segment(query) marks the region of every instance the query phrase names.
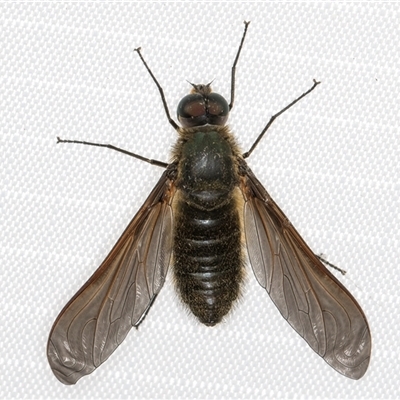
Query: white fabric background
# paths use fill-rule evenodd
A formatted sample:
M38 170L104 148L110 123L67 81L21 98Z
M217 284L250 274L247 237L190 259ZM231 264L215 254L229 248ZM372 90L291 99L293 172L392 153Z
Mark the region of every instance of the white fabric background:
M400 155L399 122L400 8L395 4L211 4L29 4L0 6L0 145L1 253L0 282L0 398L8 398L275 398L399 398L399 228L400 186L398 160ZM248 149L270 117L311 86L314 77L323 83L309 96L277 120L248 163L314 251L327 253L329 259L349 272L340 279L360 302L370 322L373 340L372 360L365 377L355 382L336 373L287 325L249 270L244 297L225 322L211 329L197 323L180 304L169 278L140 330L133 330L107 363L72 387L63 386L53 375L45 358L48 333L59 311L101 263L160 176L161 169L109 150L75 145L56 145L56 137L111 143L146 156L166 161L176 135L166 119L157 90L133 49L138 46L164 88L173 117L178 101L190 88L185 80L204 83L215 79L214 89L229 99L231 66L239 44L245 19L252 21L238 68L236 102L229 122L244 149Z

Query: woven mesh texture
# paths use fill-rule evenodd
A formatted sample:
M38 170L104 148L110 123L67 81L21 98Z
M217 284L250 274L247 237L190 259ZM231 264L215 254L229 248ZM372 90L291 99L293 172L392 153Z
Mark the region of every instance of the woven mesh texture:
M0 398L58 398L81 399L140 398L219 398L399 398L399 386L399 235L400 183L399 179L400 7L396 4L339 4L183 3L81 4L0 4L0 155L0 243L0 355ZM56 144L56 137L110 143L152 158L166 161L177 135L167 121L157 90L133 49L138 46L163 87L173 116L180 98L190 89L186 81L207 83L214 79L213 89L229 99L231 68L243 30L243 19L252 21L237 72L236 102L229 123L244 150L249 148L270 117L311 86L314 78L323 81L312 94L278 118L249 161L250 166L313 250L349 272L340 279L359 301L368 317L374 342L369 372L359 381L352 381L335 372L288 326L249 269L243 297L225 322L210 329L196 322L179 302L170 276L140 330L132 330L124 342L103 366L71 388L56 381L46 359L46 343L50 328L59 311L101 263L160 176L161 169L106 149Z

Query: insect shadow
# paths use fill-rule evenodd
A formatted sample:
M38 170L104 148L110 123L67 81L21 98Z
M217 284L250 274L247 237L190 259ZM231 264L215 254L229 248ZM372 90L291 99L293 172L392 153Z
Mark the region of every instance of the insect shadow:
M229 313L240 294L244 276L245 251L257 281L268 293L282 315L315 352L340 373L352 379L360 379L367 370L371 349L371 337L366 317L356 300L340 282L330 273L304 241L253 173L245 161L252 153L275 119L315 89L320 82L314 81L313 86L271 118L248 151L242 154L226 122L234 104L235 94L235 72L249 24L245 22L244 32L232 67L230 103L211 89L211 84L191 84L192 91L180 101L176 111L181 127L171 118L163 90L142 56L140 48L135 49L159 91L168 120L179 136L173 150L171 163L153 160L108 144L58 139L58 143L76 143L113 149L165 169L157 184L102 264L59 314L50 332L47 350L48 359L54 375L64 384L74 384L83 376L91 373L109 357L124 339L132 327L138 327L154 302L164 283L170 263L177 291L183 301L200 322L208 326L215 326Z

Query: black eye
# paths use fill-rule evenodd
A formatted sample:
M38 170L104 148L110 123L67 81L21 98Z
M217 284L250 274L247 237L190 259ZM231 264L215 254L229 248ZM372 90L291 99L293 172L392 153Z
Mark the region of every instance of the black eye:
M180 102L177 109L177 115L179 120L183 127L192 127L199 126L207 124L207 117L206 104L205 100L203 96L199 94L191 94L184 97Z
M212 125L224 125L227 120L229 112L229 107L227 101L222 96L217 93L210 93L208 96L208 104L207 108L208 114L208 123Z
M214 125L224 125L227 120L229 112L229 107L227 101L220 95L216 93L210 93L206 95L198 93L194 93L186 96L181 100L178 106L177 111L178 120L179 120L183 127L194 127L207 124Z

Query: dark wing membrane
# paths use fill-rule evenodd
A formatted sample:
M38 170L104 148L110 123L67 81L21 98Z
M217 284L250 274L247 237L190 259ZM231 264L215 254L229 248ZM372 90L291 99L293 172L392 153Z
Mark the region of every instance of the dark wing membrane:
M172 247L172 228L173 220L171 204L174 190L173 183L168 177L170 171L166 170L144 204L138 212L101 266L63 309L56 320L50 333L47 351L49 363L56 377L65 384L74 384L83 376L89 374L108 358L125 338L132 326L138 326L146 314L163 285L169 265Z
M241 188L245 198L244 213L245 234L249 260L259 284L264 287L283 316L289 323L325 361L340 373L352 379L360 379L366 371L369 363L371 348L371 339L369 327L365 316L359 304L343 285L326 269L300 236L245 163L243 162L244 175Z

